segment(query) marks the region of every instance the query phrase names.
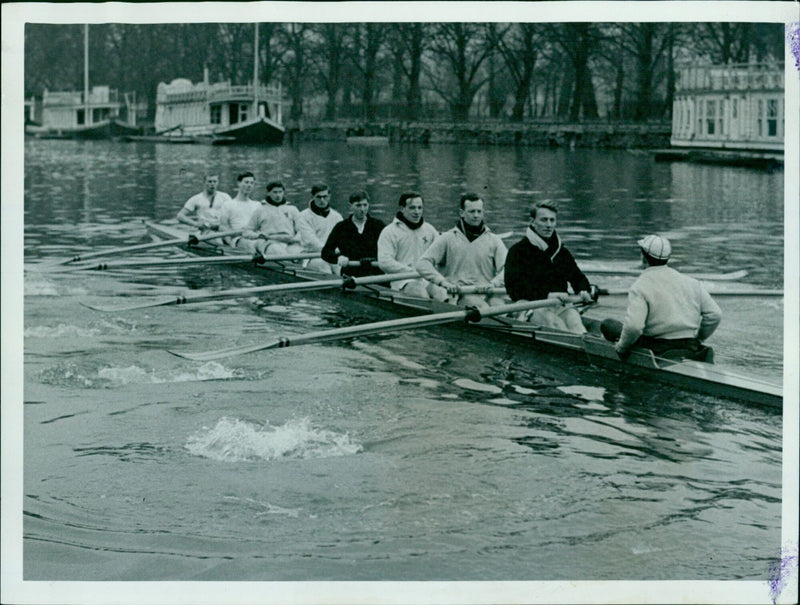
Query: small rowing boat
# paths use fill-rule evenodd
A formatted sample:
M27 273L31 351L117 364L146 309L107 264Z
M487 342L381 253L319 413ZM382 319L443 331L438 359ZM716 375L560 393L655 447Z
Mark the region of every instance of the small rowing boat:
M763 379L749 376L712 364L688 360L679 361L657 357L647 349L634 350L626 362L620 361L612 345L599 334L599 320L583 317L589 333L581 335L544 328L506 316L482 317L473 325L496 334L510 335L552 350L573 354L614 370L629 371L694 391L776 407L782 406L783 395L781 386ZM409 296L383 285L370 285L356 287L352 293L370 301L382 303L405 314L421 312L428 314L451 312L458 309L455 305ZM259 265L249 264L250 268L285 281L305 281L330 280L331 275L307 270L298 263L277 261ZM175 223L146 223L147 231L156 238L170 240L187 239L187 232ZM240 255L241 251L206 239L193 246L185 245L184 249L196 254Z

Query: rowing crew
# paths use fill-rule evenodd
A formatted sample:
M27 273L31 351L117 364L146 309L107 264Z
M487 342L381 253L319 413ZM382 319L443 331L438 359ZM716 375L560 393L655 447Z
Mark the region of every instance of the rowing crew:
M486 307L503 304L503 297L495 292L504 286L512 301L558 298L566 303L559 307L538 308L521 314L520 319L551 328L577 333L586 331L577 307L566 302L570 288L586 305L595 301L597 294L556 232L558 208L551 202L540 202L532 206L525 236L508 250L503 242L484 222L484 199L473 192L462 195L459 202L459 219L454 227L441 234L423 218L424 198L417 192L407 192L400 195L397 214L389 226L369 214L369 195L364 191L355 192L349 197L350 214L346 220L330 206L330 190L326 184L313 185L309 205L301 212L286 202L284 186L276 180L267 184L265 204L249 198L255 184L254 174L248 172L238 175L239 189L234 199L217 190L218 175L206 175L204 192L191 198L178 213L178 220L196 227L242 230L242 235L228 243L262 256L310 251L320 253L321 258L307 261L309 269L358 277L383 273L401 273L416 270L420 278L395 281L390 287L418 297L452 302L464 306ZM649 235L637 242L647 268L631 287L624 321L604 320L601 331L608 340L614 341L617 354L624 359L635 345L648 348L658 355L674 355L712 361L711 350L701 343L717 329L722 313L701 283L666 266L671 254L671 243L660 235Z

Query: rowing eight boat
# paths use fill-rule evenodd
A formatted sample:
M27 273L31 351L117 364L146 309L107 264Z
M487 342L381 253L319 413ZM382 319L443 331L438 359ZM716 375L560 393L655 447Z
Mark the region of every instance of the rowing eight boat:
M584 317L589 333L582 335L547 329L507 317L487 317L472 325L497 333L508 334L560 351L573 353L605 366L645 374L649 377L695 391L772 406L782 406L782 386L765 380L749 376L711 364L688 360L680 361L658 358L649 350L635 350L625 363L620 361L612 344L599 335L598 321ZM367 299L386 303L405 312L441 313L459 309L453 305L409 296L385 286L359 286L353 292ZM311 280L330 279L330 275L307 270L297 263L274 262L261 265L249 265L259 271L294 280ZM175 239L186 236L186 232L175 224L161 223L146 223L147 231L156 238ZM222 245L216 246L209 242L202 242L195 246L185 248L194 253L205 254L241 254L238 250Z

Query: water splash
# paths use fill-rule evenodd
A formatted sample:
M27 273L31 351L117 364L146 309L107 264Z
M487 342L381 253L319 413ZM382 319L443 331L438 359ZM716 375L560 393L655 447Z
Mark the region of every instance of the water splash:
M188 371L184 370L174 370L158 372L153 369L149 371L135 365L124 367L105 367L98 371L99 378L110 383L115 386L120 386L133 383L139 384L146 383L156 384L212 380L221 380L235 378L241 378L243 374L242 370L233 370L226 367L217 362L208 362L199 367Z
M313 427L308 418L293 419L280 426L272 426L268 423L261 425L224 416L210 429L206 427L188 439L185 447L191 454L224 462L233 462L282 459L306 459L336 457L356 454L362 450L362 446L352 441L348 435Z
M68 337L73 338L98 336L101 332L98 328L84 328L77 326L65 324L59 324L56 326L35 326L24 329L24 338L55 338Z
M158 384L243 378L244 374L241 369L230 369L216 362L209 362L191 370L178 369L159 371L148 369L135 365L125 367L117 366L106 366L96 370L90 367L83 367L71 362L67 362L43 370L39 375L39 380L44 384L65 387L88 388L113 388L133 384Z

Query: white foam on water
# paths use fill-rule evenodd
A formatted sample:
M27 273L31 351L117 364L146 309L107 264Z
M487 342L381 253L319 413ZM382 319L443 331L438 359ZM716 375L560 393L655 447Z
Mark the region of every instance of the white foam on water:
M454 381L455 385L465 389L496 394L502 393L502 389L496 386L477 382L470 379L458 379Z
M523 387L516 385L511 385L514 391L520 394L526 395L533 394L539 394L537 393L539 392L534 389Z
M46 338L75 337L90 337L100 335L101 331L95 328L84 328L77 326L65 324L59 324L56 326L35 326L24 329L24 338Z
M98 377L102 380L109 382L116 386L121 386L129 384L155 384L228 379L233 378L241 378L244 373L240 370L232 370L217 362L208 362L189 371L183 370L173 370L157 372L153 369L147 370L136 365L121 367L112 366L103 368L98 371Z
M588 401L603 401L606 389L602 387L594 387L579 385L575 385L571 386L560 386L556 388L561 391L569 395L573 395Z
M24 279L24 296L55 296L59 294L55 284L52 282L41 278L29 279Z
M352 455L362 451L362 446L352 441L347 433L339 433L314 427L309 418L293 419L280 426L272 426L268 423L263 425L223 416L213 428L205 427L187 440L185 447L191 454L224 462L235 462L286 459L307 459L336 457Z

